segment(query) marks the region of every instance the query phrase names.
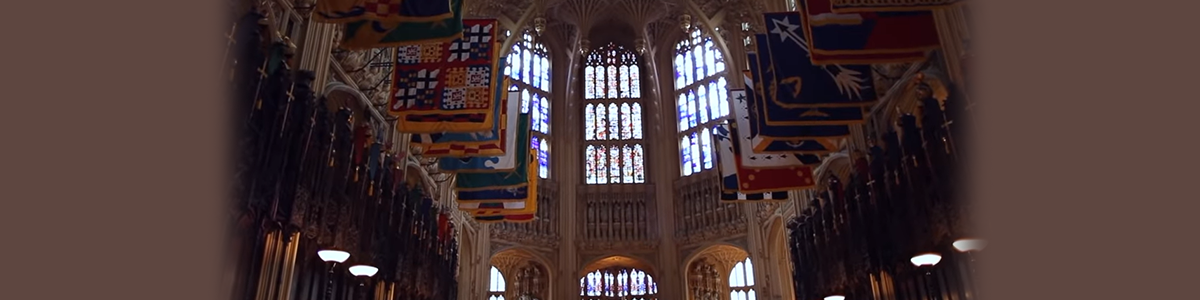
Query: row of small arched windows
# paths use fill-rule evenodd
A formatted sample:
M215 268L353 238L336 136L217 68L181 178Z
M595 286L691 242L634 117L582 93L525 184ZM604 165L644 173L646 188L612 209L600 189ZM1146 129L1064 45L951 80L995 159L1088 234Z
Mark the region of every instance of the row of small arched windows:
M634 268L622 268L617 270L609 269L592 271L580 279L579 293L581 299L588 300L622 299L633 300L657 300L657 283L651 275L642 270ZM736 264L729 273L727 282L730 289L730 300L756 300L755 283L753 275L753 265L748 257L745 260ZM488 300L504 300L507 287L505 278L501 271L493 265L490 270L490 277L488 293Z

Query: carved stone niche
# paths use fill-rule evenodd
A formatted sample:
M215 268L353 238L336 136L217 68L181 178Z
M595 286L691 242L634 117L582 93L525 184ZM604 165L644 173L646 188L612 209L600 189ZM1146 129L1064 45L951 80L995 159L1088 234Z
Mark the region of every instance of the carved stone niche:
M549 274L547 268L536 262L527 260L516 268L513 277L513 290L519 299L533 300L538 299L545 299L548 293Z
M725 289L722 283L723 276L720 271L720 267L707 257L700 257L689 265L687 271L687 291L689 299L698 300L719 300Z

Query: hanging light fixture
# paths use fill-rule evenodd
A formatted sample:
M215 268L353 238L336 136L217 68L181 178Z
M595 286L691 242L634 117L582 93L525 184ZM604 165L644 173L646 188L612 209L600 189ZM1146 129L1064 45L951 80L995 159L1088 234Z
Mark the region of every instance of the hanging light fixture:
M324 262L342 263L346 261L350 256L348 252L337 250L321 250L316 253Z
M986 247L987 243L986 241L981 239L963 238L956 241L952 244L954 248L960 252L975 252L982 251Z
M841 295L832 295L824 297L824 300L845 300L845 296Z
M547 22L545 18L539 16L534 19L534 25L533 25L535 33L539 36L542 34L546 27L546 22Z
M680 16L679 20L680 24L680 28L686 33L690 33L690 32L692 28L692 16L689 14L685 14Z
M586 39L581 39L579 43L579 51L580 55L586 56L590 46L590 41Z
M642 38L639 38L634 41L635 43L635 50L640 54L645 55L648 51L646 40Z
M367 277L371 277L378 272L378 268L372 266L366 265L356 265L348 268L348 270L352 275L356 276Z
M910 260L912 264L918 267L927 266L934 266L939 263L942 258L941 255L934 253L927 253L914 256Z

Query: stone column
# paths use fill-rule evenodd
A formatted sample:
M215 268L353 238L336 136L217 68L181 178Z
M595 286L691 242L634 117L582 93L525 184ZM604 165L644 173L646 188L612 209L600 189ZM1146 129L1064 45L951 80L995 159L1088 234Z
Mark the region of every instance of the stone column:
M578 222L577 188L581 182L580 178L583 162L581 153L582 133L582 112L579 104L581 95L578 91L576 82L579 77L582 55L570 46L564 49L556 49L550 58L552 62L552 93L551 117L553 138L551 169L552 177L558 181L559 186L557 222L560 239L558 245L557 266L548 266L553 274L557 274L557 284L550 285L553 289L548 296L549 300L565 300L577 298L578 292L577 272L579 262L577 249L579 226L583 222ZM563 44L570 44L572 41L559 41Z
M315 75L315 79L313 85L314 92L318 95L323 94L325 86L330 80L330 71L329 62L332 56L331 53L336 41L338 25L334 24L328 24L315 22L310 20L305 26L304 38L298 54L299 58L299 68L313 71Z

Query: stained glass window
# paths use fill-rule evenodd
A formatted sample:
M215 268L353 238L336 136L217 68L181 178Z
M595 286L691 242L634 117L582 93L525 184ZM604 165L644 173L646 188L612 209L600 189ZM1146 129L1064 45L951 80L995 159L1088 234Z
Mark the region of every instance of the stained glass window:
M640 73L638 65L634 64L629 66L629 75L631 83L630 86L630 98L640 98Z
M730 272L728 279L730 290L730 300L756 300L756 293L754 289L755 282L753 274L753 265L750 259L746 258L745 260L736 264Z
M592 140L596 139L596 121L595 110L594 105L589 103L585 105L584 120L585 140Z
M701 138L700 146L701 152L703 159L703 169L712 169L713 167L714 159L712 153L712 149L711 136L710 132L708 128L704 128L700 134L700 140Z
M677 129L680 134L681 175L687 176L712 169L716 166L711 138L706 128L725 121L729 115L728 90L725 77L728 73L725 69L725 62L722 54L714 41L701 30L693 30L687 38L677 44L674 61L675 73L675 88L677 100Z
M593 157L594 162L595 170L596 183L601 184L608 183L607 170L607 148L602 145L597 147Z
M504 294L506 290L506 282L502 274L499 269L494 266L490 268L490 280L488 292L488 300L504 300Z
M609 138L614 140L620 138L619 133L621 125L618 108L615 103L610 103L608 109L609 131Z
M595 113L595 121L596 119L595 128L596 132L595 137L598 140L604 140L608 139L608 135L607 116L606 109L605 105L601 104L597 105Z
M709 102L707 98L707 90L705 86L702 85L698 87L697 95L698 93L697 102L698 108L697 110L699 115L697 120L701 123L707 122L709 119Z
M539 147L537 147L538 151L537 158L538 156L539 168L538 172L540 178L548 178L549 174L549 160L550 144L543 140ZM538 138L534 137L536 139Z
M594 66L586 66L585 69L585 76L584 80L585 88L585 99L593 99L597 98L596 95L595 77Z
M690 139L688 136L684 136L681 140L680 145L682 160L681 159L682 171L683 175L686 176L693 174L693 169L690 167L692 163L692 154L690 144Z
M639 54L612 43L592 51L587 55L584 68L584 97L589 102L584 105L584 138L588 146L585 161L588 184L624 184L645 182L643 149L640 143L643 136L643 120L640 93L640 83Z
M621 139L627 140L632 138L632 132L633 126L631 114L631 109L628 103L623 103L621 106L620 115L621 121L620 125L621 135Z
M587 145L585 153L585 176L587 184L595 184L599 182L596 179L596 167L594 159L596 155L596 151L595 146L591 145Z
M540 95L536 97L539 99L541 113L540 114L541 118L540 119L541 126L539 128L540 132L546 135L550 134L550 103Z
M620 154L620 147L614 145L610 148L609 155L609 175L610 177L609 182L615 183L622 182L621 173L622 156Z
M540 71L542 74L542 83L539 88L547 92L551 91L550 85L550 75L549 70L550 62L547 56L542 56L541 59L542 63L541 65L542 67Z
M697 110L695 98L695 94L692 92L687 93L687 116L689 127L696 127L698 123L696 114Z
M628 144L623 147L622 152L622 159L626 162L622 167L623 182L634 182L634 173L633 164L629 162L635 162L632 149Z
M644 164L643 165L644 155L642 145L638 144L634 144L634 150L633 161L635 162L634 167L634 183L644 183L645 179Z
M520 101L520 112L529 114L531 134L531 150L537 155L538 175L542 179L549 178L551 117L549 92L550 72L550 61L546 50L544 46L534 41L532 34L526 33L521 36L522 40L515 42L507 55L505 74L512 78L514 83L510 91L520 91L520 98L512 101Z
M642 112L640 103L633 103L631 115L632 115L632 123L633 139L642 139L643 135L642 122Z
M697 173L701 172L701 160L705 158L700 155L701 153L699 146L699 141L697 133L693 132L689 140L691 149L690 152L692 155L691 165L693 173Z
M580 292L581 300L657 300L657 284L652 276L639 269L618 267L592 271L580 279Z

